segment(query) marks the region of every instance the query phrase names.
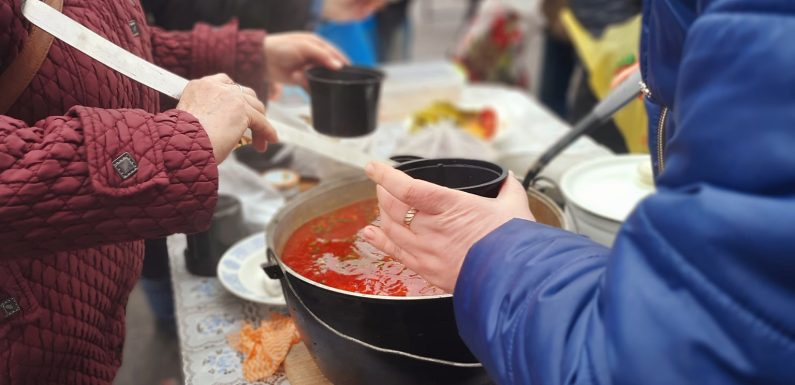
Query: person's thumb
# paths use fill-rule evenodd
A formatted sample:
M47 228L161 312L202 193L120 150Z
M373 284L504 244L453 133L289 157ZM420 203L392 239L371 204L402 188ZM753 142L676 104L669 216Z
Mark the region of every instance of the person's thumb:
M498 200L527 200L527 193L521 183L517 180L511 171L505 182L502 187L498 196Z

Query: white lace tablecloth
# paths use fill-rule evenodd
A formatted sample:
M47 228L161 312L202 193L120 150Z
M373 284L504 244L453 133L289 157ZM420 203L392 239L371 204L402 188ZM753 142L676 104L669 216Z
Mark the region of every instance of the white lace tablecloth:
M216 278L195 277L186 270L183 254L185 246L185 236L180 234L169 237L168 242L177 321L185 385L228 385L251 384L244 380L241 364L242 356L229 346L226 340L227 334L240 330L244 321L256 324L265 319L273 312L285 312L287 308L276 306L267 306L239 299L225 290ZM273 376L256 384L279 385L290 385L284 374L281 370Z

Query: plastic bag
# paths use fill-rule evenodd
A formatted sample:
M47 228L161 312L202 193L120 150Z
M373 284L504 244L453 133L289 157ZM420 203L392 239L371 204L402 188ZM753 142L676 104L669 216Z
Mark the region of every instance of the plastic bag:
M464 36L454 53L454 59L465 68L471 81L476 82L495 82L529 89L534 65L530 49L532 38L540 35L543 23L538 8L538 0L486 0L480 8L476 16L465 31Z
M455 126L451 121L445 120L435 124L427 126L415 134L405 136L400 139L393 155L412 155L427 158L463 158L476 159L494 162L498 157L497 153L490 145Z
M566 9L561 14L562 21L577 51L579 57L583 62L589 74L589 86L598 98L602 99L610 92L612 80L621 70L637 61L638 56L641 24L641 17L637 16L625 22L608 27L600 38L595 38L581 25L570 10ZM645 107L642 100L636 100L614 115L614 121L624 137L630 152L637 153L648 153L648 123Z

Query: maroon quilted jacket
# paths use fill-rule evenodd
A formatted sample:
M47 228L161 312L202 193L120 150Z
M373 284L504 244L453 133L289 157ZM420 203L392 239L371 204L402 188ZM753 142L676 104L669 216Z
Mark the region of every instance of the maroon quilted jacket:
M0 384L110 384L121 362L125 304L141 268L143 240L178 232L196 232L208 226L217 198L217 171L208 137L193 115L176 110L159 111L159 94L126 78L56 40L39 72L7 116L0 116ZM218 28L200 25L188 32L168 32L145 26L145 17L137 0L64 0L64 13L132 52L189 78L223 72L248 85L262 90L264 31L239 32L234 24ZM30 28L19 12L21 0L0 0L0 71L19 53ZM132 169L129 160L118 172L113 162L125 153L137 164L137 171L125 179L121 175Z

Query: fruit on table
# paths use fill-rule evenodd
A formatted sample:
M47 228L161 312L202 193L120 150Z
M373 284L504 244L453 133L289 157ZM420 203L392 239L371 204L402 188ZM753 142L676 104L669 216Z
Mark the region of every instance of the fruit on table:
M486 140L492 139L496 133L498 125L498 117L496 111L492 108L488 107L481 109L461 109L448 102L436 102L428 107L415 113L412 119L411 128L411 132L414 133L445 120L452 121L454 125L478 138Z

